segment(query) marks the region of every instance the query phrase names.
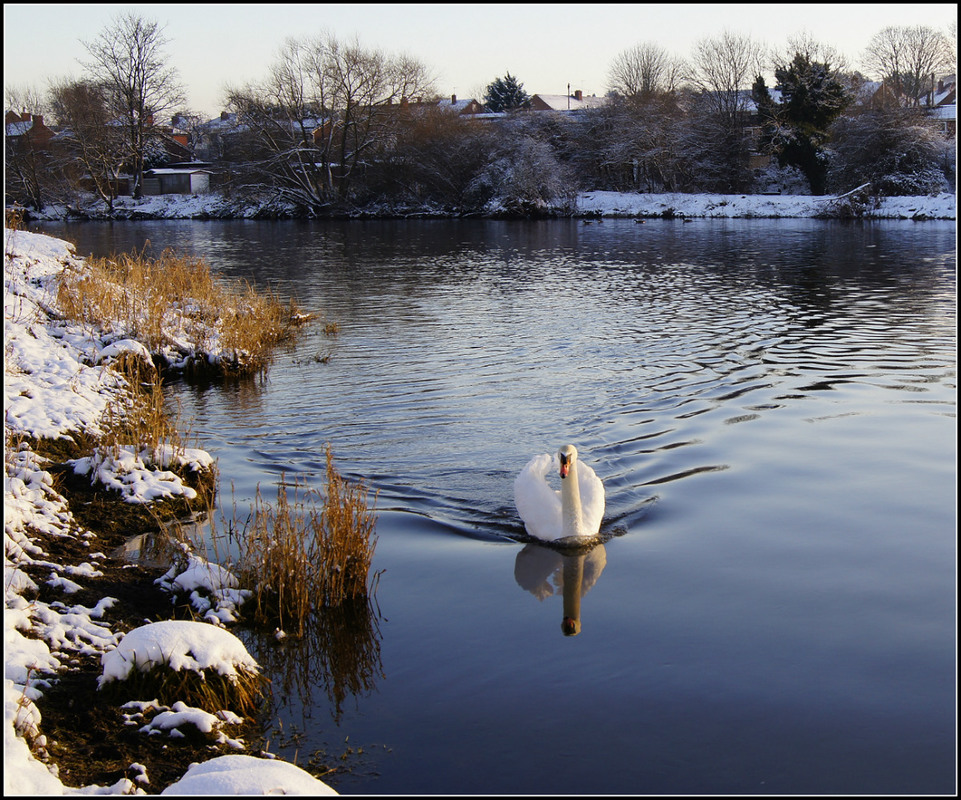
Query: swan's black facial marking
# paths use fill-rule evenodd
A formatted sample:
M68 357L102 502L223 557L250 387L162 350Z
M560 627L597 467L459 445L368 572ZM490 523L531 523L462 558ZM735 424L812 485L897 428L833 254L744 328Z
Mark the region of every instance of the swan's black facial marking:
M560 476L562 479L567 477L572 459L573 458L569 455L562 452L559 453L560 465Z

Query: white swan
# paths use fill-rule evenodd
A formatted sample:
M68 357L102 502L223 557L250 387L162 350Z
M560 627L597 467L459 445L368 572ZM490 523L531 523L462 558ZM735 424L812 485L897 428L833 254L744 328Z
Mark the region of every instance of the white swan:
M589 466L579 462L574 445L564 445L554 457L544 454L533 457L519 474L514 483L515 505L528 533L535 538L546 541L575 543L590 540L598 534L605 507L605 499L603 483ZM561 490L553 490L547 482L547 473L553 466L561 477Z

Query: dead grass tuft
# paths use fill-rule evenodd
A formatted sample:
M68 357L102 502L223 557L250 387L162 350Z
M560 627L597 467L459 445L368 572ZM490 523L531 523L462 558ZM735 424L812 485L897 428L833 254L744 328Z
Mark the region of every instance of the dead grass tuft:
M241 715L253 715L258 709L269 681L263 674L237 666L236 675L229 676L221 675L215 669L199 670L185 669L175 670L170 665L153 663L146 670L136 665L126 679L111 681L103 685L102 691L106 700L122 702L134 698L155 698L165 706L180 701L211 713L227 709Z
M257 623L302 635L312 611L321 607L334 607L351 600L365 599L375 588L379 575L369 575L376 542L375 527L376 517L368 507L368 489L362 484L348 483L334 468L329 444L326 449L326 486L323 494L297 483L291 486L282 475L275 504L266 503L258 488L254 511L240 542L239 568L241 585L252 590L253 619Z
M247 375L265 372L269 364L273 346L291 337L296 328L310 318L291 301L285 303L271 291L258 291L245 282L231 282L213 277L206 260L165 250L157 260L136 252L108 258L88 258L84 270L66 269L57 297L61 312L67 317L141 342L154 354L191 374Z

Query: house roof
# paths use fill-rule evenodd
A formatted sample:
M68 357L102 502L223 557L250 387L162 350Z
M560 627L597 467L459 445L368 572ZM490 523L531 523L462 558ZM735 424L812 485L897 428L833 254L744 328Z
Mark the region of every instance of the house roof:
M202 173L212 174L210 170L202 168L153 168L145 172L146 175L156 176L165 175L186 175Z
M945 104L931 108L928 113L933 118L945 120L956 120L956 116L957 106L955 102L951 104Z
M27 133L33 126L33 121L18 121L20 122L8 123L5 126L6 136L21 136Z
M535 98L539 100L551 110L556 111L576 111L591 108L596 108L604 106L607 102L605 98L593 96L584 96L580 99L573 95L561 94L534 94L531 99L534 104Z

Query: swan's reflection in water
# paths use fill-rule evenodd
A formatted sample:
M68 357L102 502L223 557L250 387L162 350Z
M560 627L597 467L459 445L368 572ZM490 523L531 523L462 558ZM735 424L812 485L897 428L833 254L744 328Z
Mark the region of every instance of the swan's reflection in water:
M606 565L606 551L603 544L575 551L561 551L533 543L525 546L516 557L514 575L518 584L540 600L559 594L563 594L563 615L561 628L565 636L577 635L581 629L581 599L595 584Z

